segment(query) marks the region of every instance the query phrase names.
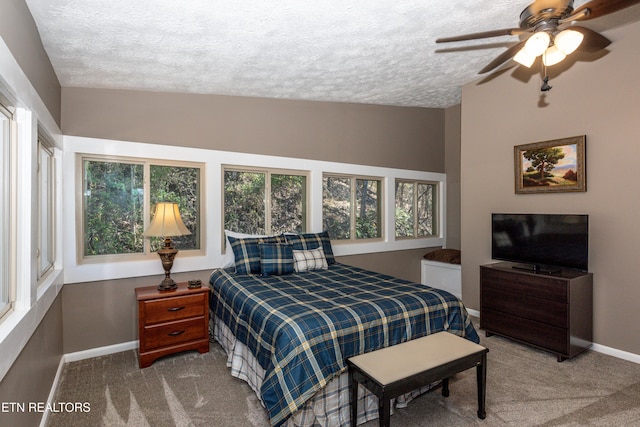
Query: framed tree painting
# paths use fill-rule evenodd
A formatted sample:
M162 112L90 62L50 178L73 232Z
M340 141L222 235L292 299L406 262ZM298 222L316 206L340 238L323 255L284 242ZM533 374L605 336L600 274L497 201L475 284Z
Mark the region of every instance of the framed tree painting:
M515 192L519 194L564 192L586 192L586 169L585 165L586 135L567 138L514 146L515 164Z

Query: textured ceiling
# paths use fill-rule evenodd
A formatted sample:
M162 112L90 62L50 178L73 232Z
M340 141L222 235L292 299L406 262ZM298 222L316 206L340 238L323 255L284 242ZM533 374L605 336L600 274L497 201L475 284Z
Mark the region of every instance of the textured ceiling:
M488 30L517 27L519 15L531 0L358 0L354 1L336 0L313 1L295 0L268 1L216 0L25 0L33 15L44 45L62 86L73 87L111 88L349 102L422 107L446 107L459 103L461 85L478 78L477 72L505 49L514 36L446 45L435 45L435 38ZM461 50L437 51L458 46L467 47ZM575 0L574 8L586 2Z

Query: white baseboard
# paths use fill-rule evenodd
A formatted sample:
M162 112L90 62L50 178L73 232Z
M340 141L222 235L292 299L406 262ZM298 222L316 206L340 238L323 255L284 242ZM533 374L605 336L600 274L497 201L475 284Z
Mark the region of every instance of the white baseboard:
M95 357L102 356L138 348L139 342L137 341L133 341L107 346L101 347L65 354L63 357L65 363L77 361Z
M127 342L118 344L65 354L61 357L57 371L52 384L50 392L47 399L47 408L51 408L53 403L53 399L59 383L63 368L66 363L82 360L95 357L102 356L138 348L139 343L136 339L136 341ZM48 409L44 411L39 427L45 427L47 423L50 411Z
M467 311L471 316L479 318L480 316L480 312L476 310L467 308Z
M605 354L621 359L640 364L640 354L637 354L613 348L599 344L593 343L590 350ZM467 312L472 316L480 318L480 313L479 311L467 308Z
M47 423L50 411L49 408L51 408L53 403L53 399L55 395L58 385L65 363L65 356L63 355L60 360L58 368L51 387L50 392L47 399L46 409L43 414L42 419L41 417L40 427L45 427Z
M633 353L624 351L598 344L594 343L591 348L591 350L601 353L613 356L621 359L640 364L640 355Z

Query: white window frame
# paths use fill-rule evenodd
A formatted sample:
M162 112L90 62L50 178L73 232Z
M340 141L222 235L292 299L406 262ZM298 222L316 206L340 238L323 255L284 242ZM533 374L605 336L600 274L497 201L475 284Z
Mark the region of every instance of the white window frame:
M412 236L397 236L395 232L395 218L394 221L394 235L396 240L404 240L428 238L432 237L439 236L441 227L440 220L440 211L439 207L441 203L439 183L434 181L429 181L405 179L396 179L394 183L399 183L412 184L414 188L413 195L413 211L414 215L413 222L413 227L414 231ZM418 203L418 193L417 188L420 184L433 186L433 222L434 224L432 234L428 235L417 235L418 225L418 211L417 207ZM395 209L396 199L396 195L394 190L393 199Z
M0 131L3 132L0 159L1 163L0 168L1 179L0 198L2 203L0 217L0 241L2 248L0 255L0 284L3 297L2 306L0 306L0 322L4 320L15 308L17 294L16 283L16 274L17 238L16 234L17 224L16 220L17 196L15 174L17 169L16 132L17 127L14 115L14 110L4 98L0 96L0 112L8 120Z
M222 214L222 248L224 253L225 248L224 229L225 220L224 189L225 185L224 176L227 171L254 173L265 173L265 226L266 234L271 234L271 175L278 175L305 176L304 202L303 206L304 214L304 227L303 232L308 232L310 225L310 202L309 198L310 190L310 172L302 170L283 169L273 168L264 168L248 166L228 165L222 165L221 192L222 196L221 200ZM243 229L237 231L243 233Z
M332 238L332 242L339 244L347 244L352 243L357 244L369 242L380 242L385 241L385 196L385 177L329 173L323 173L322 182L324 188L324 179L329 177L333 178L346 179L350 180L350 239L336 239ZM358 180L379 181L379 190L380 216L378 225L380 236L372 238L357 238L356 203L357 205L356 194L356 186ZM324 213L324 198L323 196L321 209Z
M37 148L37 167L38 205L37 209L38 215L38 243L36 251L37 275L37 281L40 283L54 267L56 256L56 209L56 187L55 183L56 173L55 149L53 145L45 134L43 130L38 129ZM46 263L43 263L42 257L44 253L47 258Z
M0 267L9 274L12 291L13 306L0 320L0 382L4 378L28 343L31 336L43 320L62 289L64 280L62 254L64 250L60 238L56 242L56 257L53 268L39 284L37 280L36 252L37 244L37 129L40 125L55 144L55 157L58 164L63 160L63 139L58 124L5 44L0 39L0 102L12 112L10 159L6 159L10 166L0 173L0 187L9 189L0 197L1 211L9 213L2 218L0 227L7 227L9 235L2 236L2 243L8 249L9 265ZM58 204L56 208L56 235L62 235L64 217L61 213L62 205ZM58 167L56 171L55 187L58 194L62 192L62 168Z
M199 203L200 215L200 234L199 238L200 244L200 249L179 249L181 257L188 256L203 256L206 251L206 218L204 214L205 198L204 184L205 180L205 164L199 162L177 161L149 158L143 158L89 154L81 153L76 156L76 219L76 236L77 260L78 264L89 264L112 263L147 260L152 259L157 260L157 252L151 252L150 240L145 238L142 252L126 254L84 255L84 211L85 207L83 191L84 185L84 162L88 161L121 163L142 165L144 169L143 176L143 230L147 228L151 220L150 185L150 166L172 166L199 169L200 173Z
M159 161L167 159L184 162L203 162L206 168L205 195L202 220L207 222L206 243L206 253L202 256L183 256L181 251L175 259L172 273L207 270L222 266L226 259L222 250L223 232L222 212L223 166L239 167L243 165L261 169L308 172L308 233L323 231L322 210L322 200L323 174L352 175L367 177L383 177L384 217L384 239L378 241L336 242L333 253L337 256L358 255L393 251L445 246L446 217L445 213L446 175L442 173L333 162L317 160L165 145L72 136L64 136L64 153L60 169L63 182L74 182L77 178L76 156L80 154L107 156L117 152L120 157L148 158ZM76 186L63 186L62 208L63 212L75 212L75 215L60 215L64 230L69 239L65 239L62 259L64 263L64 278L66 284L163 274L162 269L157 256L129 262L79 264L77 260L77 220L80 216L77 204ZM440 236L404 240L395 240L395 205L393 200L395 179L406 179L438 182L441 198L439 202Z

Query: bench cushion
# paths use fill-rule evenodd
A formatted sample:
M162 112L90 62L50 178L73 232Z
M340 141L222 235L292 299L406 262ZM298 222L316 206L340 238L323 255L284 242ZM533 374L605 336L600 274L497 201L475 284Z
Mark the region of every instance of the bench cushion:
M468 340L447 332L440 332L385 348L353 357L348 360L370 377L384 386L411 376L473 354L485 351L485 348Z

